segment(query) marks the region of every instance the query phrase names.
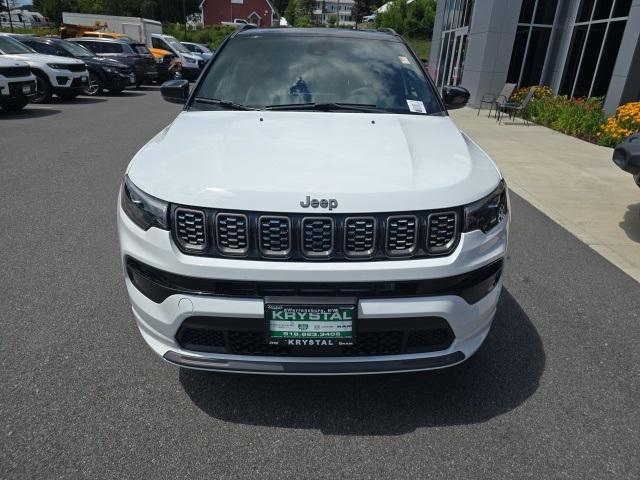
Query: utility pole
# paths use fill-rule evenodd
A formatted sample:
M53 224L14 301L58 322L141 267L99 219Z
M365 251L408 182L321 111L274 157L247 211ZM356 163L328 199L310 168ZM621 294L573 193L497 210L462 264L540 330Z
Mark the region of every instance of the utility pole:
M14 33L13 22L12 24L11 8L9 2L9 0L6 0L7 9L10 26L11 32Z
M186 8L186 0L183 0L182 3L183 8L183 12L184 28L185 40L187 40L187 27Z

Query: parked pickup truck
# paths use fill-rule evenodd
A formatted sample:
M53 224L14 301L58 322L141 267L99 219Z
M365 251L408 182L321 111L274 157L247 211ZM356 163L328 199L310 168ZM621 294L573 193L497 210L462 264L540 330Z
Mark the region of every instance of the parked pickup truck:
M36 79L27 63L20 61L9 59L5 59L0 55L0 108L11 111L17 111L25 107L30 99L36 92Z
M625 139L614 149L613 160L616 165L623 170L633 175L636 183L640 188L640 133L628 137Z

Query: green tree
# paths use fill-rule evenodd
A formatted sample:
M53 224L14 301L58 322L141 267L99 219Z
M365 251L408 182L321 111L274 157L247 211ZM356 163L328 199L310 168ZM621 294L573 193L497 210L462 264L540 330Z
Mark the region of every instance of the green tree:
M378 14L375 21L377 28L392 28L400 34L412 38L419 38L430 40L432 35L435 16L436 4L435 0L416 0L409 4L406 0L395 0L385 12Z
M352 8L352 16L357 23L361 22L364 15L368 15L371 13L373 2L372 0L356 0Z
M338 16L335 14L330 14L328 18L328 23L331 28L335 27L338 21Z
M298 7L297 0L289 0L286 8L284 14L284 16L290 26L295 26L297 21L298 15Z

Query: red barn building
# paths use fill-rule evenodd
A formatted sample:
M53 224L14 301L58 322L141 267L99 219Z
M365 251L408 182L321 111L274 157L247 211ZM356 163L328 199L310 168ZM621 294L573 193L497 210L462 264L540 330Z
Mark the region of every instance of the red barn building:
M273 26L277 16L275 9L269 0L203 0L201 6L204 25L211 25L220 24L223 22L232 22L236 19L242 19L255 24L260 27L269 27Z

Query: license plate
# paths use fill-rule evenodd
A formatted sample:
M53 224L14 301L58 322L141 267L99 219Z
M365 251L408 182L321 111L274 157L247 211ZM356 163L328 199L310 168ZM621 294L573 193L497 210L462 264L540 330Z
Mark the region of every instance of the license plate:
M22 92L25 94L30 94L31 92L31 86L29 85L23 85L22 88Z
M355 301L350 304L321 303L317 304L289 304L269 303L265 302L265 315L267 327L267 340L269 344L306 347L325 347L346 346L354 344L354 328L357 312Z

